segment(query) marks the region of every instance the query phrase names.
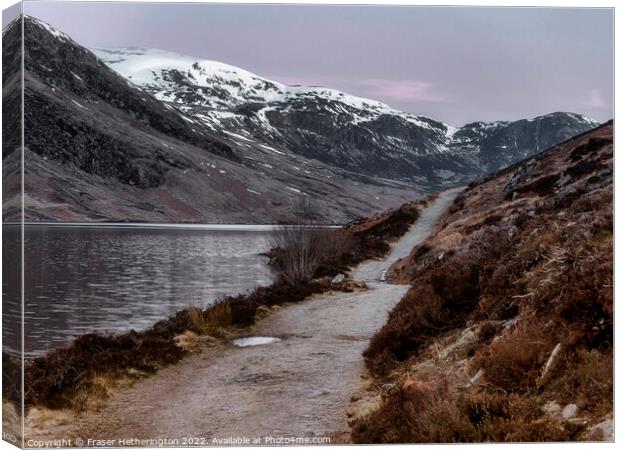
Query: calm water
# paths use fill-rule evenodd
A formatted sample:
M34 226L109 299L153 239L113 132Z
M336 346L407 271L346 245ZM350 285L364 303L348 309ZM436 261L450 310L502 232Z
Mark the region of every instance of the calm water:
M24 262L26 267L25 286L25 354L35 356L50 348L65 344L77 335L93 331L117 332L143 329L189 305L204 307L223 295L237 294L271 282L272 274L266 265L266 258L259 254L269 249L270 231L263 229L245 229L223 230L188 228L61 226L30 225L25 228ZM3 302L4 350L19 351L19 339L19 235L19 226L4 226Z

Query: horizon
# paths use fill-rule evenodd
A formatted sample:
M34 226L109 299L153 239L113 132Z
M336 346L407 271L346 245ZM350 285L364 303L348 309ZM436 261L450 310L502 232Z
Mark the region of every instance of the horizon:
M425 7L258 5L243 5L244 15L240 6L204 4L64 3L55 1L52 5L36 1L24 3L24 13L43 21L62 31L86 48L133 47L154 48L232 65L285 85L319 86L382 102L397 110L431 118L458 127L474 122L512 121L544 116L554 112L569 112L582 115L603 123L613 118L612 21L607 9L535 8ZM287 28L277 21L277 29L260 34L268 43L248 51L247 38L256 30L244 31L241 37L223 41L208 49L189 37L206 32L195 24L211 20L208 36L215 36L232 21L243 23L257 21L260 27L274 23L274 17L297 19L303 31L309 24L298 20L311 13L314 21L321 21L325 33L332 37L339 22L357 39L361 31L376 30L390 23L392 36L385 36L366 57L387 63L388 67L363 61L356 46L351 47L351 37L336 32L342 39L330 48L314 45L311 39L288 36L306 49L283 58L276 50L283 48L273 41ZM506 31L506 13L514 17L509 42L487 51L466 46L470 52L455 63L448 58L424 60L420 72L429 76L412 77L411 61L393 61L400 58L384 58L381 54L391 52L391 57L406 48L420 52L420 46L411 46L401 41L395 49L389 49L395 37L412 37L404 32L423 18L455 16L452 24L461 29L469 27L469 34L480 40L487 40L492 30L487 19L494 16L496 37ZM524 19L535 22L527 25L528 32L540 35L542 28L549 28L545 41L535 41L536 46L547 50L534 52L522 31ZM446 49L446 37L435 33L436 42L424 44ZM136 29L128 29L121 24L137 17L143 19ZM577 32L567 33L579 23L582 37L588 31L589 38L581 41ZM559 63L569 64L571 70L563 70L561 79L556 77ZM162 29L157 27L165 15L174 26ZM567 48L573 46L575 58L569 61L564 57ZM513 50L498 61L497 48ZM110 21L119 22L113 35L108 32ZM452 75L446 66L460 69L463 74ZM493 63L487 70L480 70L477 65ZM523 64L531 60L538 60L539 66ZM86 27L83 22L94 18L95 22ZM561 47L558 40L562 35L566 40ZM330 62L328 69L317 61ZM328 9L336 19L324 15ZM92 14L92 8L98 8L99 14ZM556 57L549 59L549 48ZM361 66L357 71L350 65ZM486 28L471 27L478 24Z

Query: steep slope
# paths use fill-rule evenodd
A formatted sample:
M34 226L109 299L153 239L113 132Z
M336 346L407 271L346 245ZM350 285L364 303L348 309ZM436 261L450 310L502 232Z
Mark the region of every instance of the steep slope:
M404 180L413 180L433 188L464 181L527 157L597 125L595 121L572 113L555 113L532 119L513 122L473 123L458 129L435 120L395 110L383 103L361 98L323 87L287 86L264 78L233 66L155 49L133 48L92 49L107 64L129 80L207 128L227 133L233 140L250 137L285 152L292 152L336 166L363 173Z
M300 211L296 206L310 199L315 205L319 221L344 222L413 199L421 193L468 181L491 169L522 158L577 132L590 128L595 123L578 115L561 113L511 123L475 124L456 129L434 120L397 111L384 104L324 88L284 86L228 65L158 51L139 49L100 49L95 51L106 63L63 33L34 18L25 17L25 209L26 219L188 222L275 222L289 219ZM5 96L7 116L19 118L17 97ZM18 205L3 204L6 219L17 220ZM8 145L3 156L7 167L19 161ZM17 39L4 39L4 53L15 53L9 46ZM4 32L16 34L19 27L10 27Z
M512 122L496 122L490 123L474 122L454 131L449 146L452 150L456 152L465 150L476 153L485 171L492 172L545 150L576 135L598 126L596 121L580 115L571 113L556 112L531 119L524 119Z
M368 368L379 379L387 378L394 382L389 392L383 392L378 381L373 392L384 397L369 414L353 411L353 440L359 443L397 442L540 441L613 439L613 126L611 122L473 183L458 196L431 236L392 269L391 277L412 285L365 353Z
M21 21L15 20L8 25L3 31L3 55L2 74L3 78L2 97L2 157L3 221L12 218L17 219L21 218L21 203L22 199L21 180L21 156L19 151L22 143L22 138L21 67L22 54L21 37Z
M112 220L179 222L276 222L295 215L295 206L307 197L315 202L319 220L341 222L413 198L419 190L416 186L343 171L294 155L283 155L271 147L232 142L193 121L112 71L94 55L61 32L34 18L26 17L24 21L25 51L25 213L28 220ZM16 39L5 39L3 53L11 54L11 44ZM10 27L4 32L11 34L19 33L19 27ZM7 219L16 218L5 204ZM5 160L12 155L5 152Z

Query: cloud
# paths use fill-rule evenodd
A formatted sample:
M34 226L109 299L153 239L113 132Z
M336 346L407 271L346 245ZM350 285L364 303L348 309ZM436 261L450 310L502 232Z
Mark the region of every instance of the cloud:
M288 85L320 86L338 89L349 93L387 102L394 101L410 103L418 102L441 103L446 101L445 96L437 92L433 83L425 81L409 80L378 79L374 78L350 79L319 76L315 77L281 76L277 75L269 78Z
M584 104L587 106L594 108L605 108L607 105L605 101L603 99L599 90L598 89L594 89L589 92L589 96L587 101Z
M434 84L426 81L404 80L376 79L363 79L354 81L355 83L368 89L368 92L372 95L379 98L410 102L425 102L440 103L446 100L444 95L435 92Z

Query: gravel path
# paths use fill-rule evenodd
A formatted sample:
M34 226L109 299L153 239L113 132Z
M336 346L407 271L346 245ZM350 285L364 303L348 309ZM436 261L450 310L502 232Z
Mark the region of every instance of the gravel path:
M178 439L178 445L206 445L214 443L213 439L247 438L246 444L256 444L255 438L261 438L260 444L270 444L269 438L310 438L327 436L331 433L347 429L345 411L351 395L356 391L363 369L362 353L372 335L385 323L388 313L406 292L407 286L376 282L397 259L406 255L428 235L433 225L454 198L456 191L448 191L427 207L411 230L397 242L385 260L362 263L354 272L354 277L369 284L369 290L349 293L329 293L286 307L262 320L251 329L248 335L280 337L282 341L259 346L212 349L193 355L120 393L100 412L87 414L81 425L80 436L101 439L152 439L159 438ZM292 443L286 441L270 443Z
M450 206L461 189L457 188L443 192L438 198L422 211L414 226L393 246L390 252L385 259L379 260L372 260L361 264L354 272L354 278L358 280L368 282L385 281L385 275L388 270L396 261L409 255L412 249L426 239L436 222L446 209Z

